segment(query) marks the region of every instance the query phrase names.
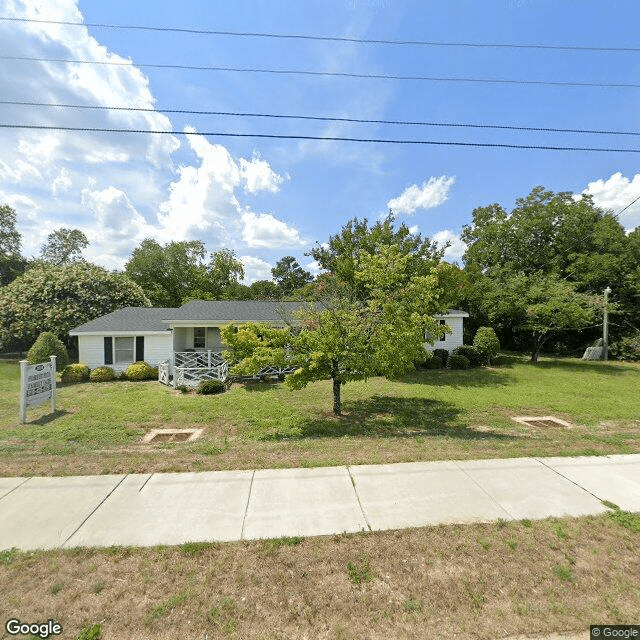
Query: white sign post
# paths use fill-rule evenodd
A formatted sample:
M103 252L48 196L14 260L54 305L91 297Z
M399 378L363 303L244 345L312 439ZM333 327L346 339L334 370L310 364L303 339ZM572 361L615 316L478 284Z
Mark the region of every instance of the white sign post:
M20 421L22 424L26 423L26 414L27 408L37 406L49 400L51 401L51 412L54 413L56 409L56 356L50 356L50 362L31 365L25 360L20 361L21 375L20 408Z

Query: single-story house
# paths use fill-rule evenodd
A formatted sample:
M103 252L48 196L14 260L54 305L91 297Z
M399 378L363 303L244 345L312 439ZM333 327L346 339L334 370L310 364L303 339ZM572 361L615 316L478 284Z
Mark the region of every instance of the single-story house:
M469 317L469 313L459 310L450 310L445 314L440 314L433 316L440 326L446 325L452 330L449 333L443 332L436 336L433 344L425 343L425 349L431 351L438 349L445 349L451 352L458 347L463 345L463 319Z
M78 337L79 361L92 368L105 365L119 371L126 369L132 362L144 360L159 370L160 381L174 385L195 383L202 379L226 377L227 366L221 354L225 347L221 340L220 327L231 323L262 322L277 326L283 326L292 319L292 313L303 305L299 302L253 301L214 301L194 300L178 308L125 307L74 328L68 334ZM425 343L426 349L445 348L451 350L462 344L462 319L469 316L461 310L435 316L440 325L448 324L452 331L438 336L434 345Z

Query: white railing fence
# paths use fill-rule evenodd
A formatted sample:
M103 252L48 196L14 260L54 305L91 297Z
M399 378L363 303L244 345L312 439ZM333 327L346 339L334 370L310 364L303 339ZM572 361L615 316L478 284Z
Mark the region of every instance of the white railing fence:
M158 368L158 379L160 383L167 385L171 384L170 380L170 376L171 362L168 358L165 362L159 363Z
M222 352L216 352L209 350L205 352L174 352L174 365L177 367L189 368L193 369L204 368L210 369L225 362Z
M173 366L170 359L158 364L158 379L161 383L175 387L181 386L196 387L201 381L217 379L225 382L229 377L229 364L223 357L221 352L209 351L203 352L174 352ZM285 375L293 372L295 368L278 368L269 366L262 369L254 376L241 377L242 380L256 380L266 376L276 376Z

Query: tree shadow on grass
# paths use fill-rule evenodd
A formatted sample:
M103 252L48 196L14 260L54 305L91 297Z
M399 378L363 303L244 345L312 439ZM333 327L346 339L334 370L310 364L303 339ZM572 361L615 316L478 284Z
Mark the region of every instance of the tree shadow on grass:
M361 436L377 438L408 438L442 436L468 440L510 440L516 437L496 432L472 429L461 419L461 408L447 402L418 398L401 398L390 396L375 395L369 399L345 402L343 406L344 415L340 417L330 416L303 421L299 428L299 438L335 438L345 436Z
M560 360L545 360L534 363L527 363L539 369L573 371L577 373L583 374L591 372L609 376L618 376L626 373L630 373L631 369L627 366L616 363L601 361L584 361L580 360L570 361L564 359Z
M487 368L474 368L466 370L437 369L433 370L418 370L402 377L400 381L410 384L419 384L427 386L460 388L467 387L489 387L506 386L512 382L512 376L506 371Z
M258 392L264 392L271 391L284 383L280 381L270 381L266 382L260 381L244 381L236 383L239 385L246 391L251 393Z

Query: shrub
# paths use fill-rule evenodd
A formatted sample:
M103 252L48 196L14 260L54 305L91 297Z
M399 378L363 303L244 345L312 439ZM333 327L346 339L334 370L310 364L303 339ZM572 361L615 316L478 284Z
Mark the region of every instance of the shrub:
M443 362L440 357L436 355L432 355L429 359L428 357L423 364L423 367L427 369L439 369L443 367Z
M111 381L115 379L115 372L112 368L105 366L99 366L91 371L89 378L93 382L102 382Z
M27 353L27 359L30 364L37 364L40 362L49 362L49 356L56 356L56 371L62 371L69 363L69 355L65 346L51 331L44 331L39 336Z
M484 362L488 364L491 364L493 358L498 354L500 347L500 342L493 328L489 327L480 327L476 333L473 341L473 345L478 351L482 357Z
M449 356L449 351L446 349L435 349L433 352L434 356L436 356L440 358L442 365L442 366L446 366Z
M128 366L125 373L126 379L132 381L138 381L153 378L153 369L147 362L138 361Z
M463 356L469 361L469 365L473 367L481 365L483 359L480 353L474 346L468 345L465 345L458 347L454 350L453 355L458 355Z
M225 389L225 384L220 380L207 380L200 383L197 389L198 394L206 395L222 393Z
M468 369L470 365L470 361L466 356L459 354L454 353L449 357L448 367L451 369Z
M617 359L621 360L636 361L640 361L640 332L634 335L624 337L612 344L610 348L611 355Z
M180 391L182 394L186 394L190 392L190 390L188 386L183 384L176 386L176 389Z
M29 350L27 354L27 359L30 364L35 364L44 362L48 362L51 355L57 356L56 363L56 370L61 371L67 366L69 359L66 348L62 342L51 332L43 332L38 337L33 345Z
M87 381L90 377L90 370L88 366L81 363L76 363L67 365L62 372L61 377L61 381L64 383L74 383Z

